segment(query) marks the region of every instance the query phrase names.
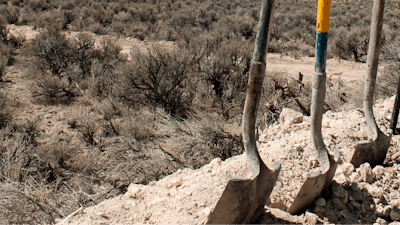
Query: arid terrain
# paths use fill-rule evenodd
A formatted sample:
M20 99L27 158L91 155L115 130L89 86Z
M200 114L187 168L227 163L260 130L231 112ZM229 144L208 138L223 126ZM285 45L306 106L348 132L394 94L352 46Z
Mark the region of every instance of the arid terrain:
M250 176L243 145L241 130L244 101L259 15L259 2L247 0L203 0L199 1L183 0L96 1L92 0L0 0L0 224L175 223L204 223L218 200L230 176ZM310 134L311 79L314 70L316 9L315 0L281 0L276 2L267 58L267 68L256 121L257 144L262 158L268 165L277 160L283 165L280 175L263 214L256 223L343 223L395 223L400 220L398 135L393 136L385 163L372 168L368 163L355 168L349 163L356 141L371 139L362 111L363 88L373 0L332 0L327 62L327 84L322 133L328 150L338 149L340 153L340 164L332 184L316 202L299 215L286 214L307 174L320 169ZM386 1L374 111L379 127L387 134L399 78L400 46L400 0Z
M354 147L355 141L366 140L369 136L362 110L354 107L351 111L335 112L327 111L323 121L323 132L326 144L330 150L337 148L341 153L341 165L338 170L334 183L328 191L324 192L316 205L311 205L305 214L291 216L283 211L291 204L304 179L305 174L313 169L318 169L318 162L311 140L309 117L295 111L288 109L281 114L279 121L268 127L261 128L259 142L260 154L265 162L270 163L277 160L283 164L279 179L271 196L270 208L266 208L265 214L259 219L258 223L313 223L317 221L325 223L368 223L397 221L395 214L397 197L390 193L398 188L397 172L400 172L397 165L398 137L394 135L385 167L379 166L371 168L366 165L356 169L346 162ZM57 217L56 222L76 224L103 223L204 223L222 192L228 176L250 176L245 154L222 161L218 157L210 163L197 170L189 169L180 170L158 181L153 181L146 185L130 184L127 190L124 194L91 207L83 208L65 221ZM12 98L25 104L24 110L15 112L18 118L33 116L39 121L41 133L36 141L40 144L51 142L55 137L73 139L80 135L67 123L79 109L62 106L42 106L34 104L28 87L32 84L25 71L17 65L7 67L4 77L7 83L3 83L3 90ZM278 54L269 54L267 70L277 72L295 78L299 72L305 76L306 83L311 79L314 57L301 57L296 59ZM333 80L343 79L354 91L361 93L364 73L366 68L365 63L359 63L342 60L330 59L327 65L329 74L338 74L332 77ZM380 102L375 107L377 120L383 130L387 130L393 105L394 97ZM135 47L146 48L148 43L132 39L117 40L124 54L130 53L123 50ZM26 37L33 39L39 33L31 27L21 27L11 26L10 33L25 33ZM372 171L373 181L365 179L363 169ZM360 192L363 197L359 197Z

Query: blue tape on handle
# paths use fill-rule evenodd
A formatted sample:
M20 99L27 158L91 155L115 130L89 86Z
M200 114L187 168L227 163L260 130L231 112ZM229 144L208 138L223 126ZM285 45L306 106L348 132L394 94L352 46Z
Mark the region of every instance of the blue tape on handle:
M316 52L315 71L318 72L325 73L326 67L327 50L328 32L317 32L316 43Z

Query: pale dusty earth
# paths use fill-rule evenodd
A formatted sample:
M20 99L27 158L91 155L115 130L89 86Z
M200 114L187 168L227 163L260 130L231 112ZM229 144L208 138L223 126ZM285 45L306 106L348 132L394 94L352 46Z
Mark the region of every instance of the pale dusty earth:
M261 157L268 166L277 159L282 165L281 171L270 199L269 206L265 206L265 212L257 222L262 223L386 223L400 220L400 195L398 191L400 183L400 167L397 160L399 156L398 149L400 138L394 135L391 143L385 165L371 168L368 163L356 168L347 162L351 156L356 140L369 140L370 136L365 122L362 109L355 109L334 113L329 111L324 115L322 133L328 150L338 149L341 154L341 164L338 169L332 185L314 204L310 205L306 212L295 217L283 211L289 207L302 184L306 173L320 169L311 139L309 118L286 108L281 115L280 121L266 128L261 133L258 144ZM103 224L149 223L198 224L205 223L208 216L216 204L230 176L251 176L245 154L222 161L216 158L209 164L197 170L180 170L169 176L148 185L131 184L125 194L103 202L95 206L79 210L67 217L55 220L61 224ZM74 110L59 106L42 108L29 103L28 79L24 79L25 71L10 65L4 78L9 81L4 87L8 94L29 105L21 114L35 114L41 120L47 121L42 141L49 141L52 137L63 135L68 132L66 120ZM314 57L301 57L297 59L277 54L268 54L267 71L285 72L294 77L300 72L310 79L313 71ZM329 59L327 65L327 74L341 74L341 79L349 80L348 85L361 86L366 64L333 59ZM394 97L383 101L378 101L374 108L377 122L382 130L386 132L388 128L394 101ZM153 43L127 38L120 38L117 43L121 45L123 53L129 57L129 49L134 46L144 48ZM32 39L38 32L31 27L25 26L9 26L12 34L24 34L28 40ZM165 44L172 46L175 44L170 42Z
M306 212L297 216L293 216L283 211L291 204L304 180L306 173L320 169L311 139L310 128L310 118L286 108L281 115L280 121L264 130L259 139L259 151L262 159L268 166L275 160L279 160L282 165L278 180L272 193L270 207L266 206L265 212L257 222L262 223L340 223L344 224L355 223L382 223L400 220L400 195L398 191L400 183L400 166L397 161L400 140L399 136L393 136L387 157L385 167L379 166L372 168L366 163L357 168L346 162L351 158L355 143L359 140L368 140L369 136L362 109L355 109L350 111L334 113L328 111L323 118L323 135L325 143L329 151L335 148L341 152L341 161L332 185L314 204L310 205ZM245 154L222 161L217 158L207 165L197 170L184 169L149 185L143 185L131 184L125 194L92 207L83 209L63 223L76 224L125 224L129 223L170 224L201 224L207 222L207 217L215 206L224 189L229 176L245 176L250 179L251 174L248 167ZM394 101L393 97L384 101L378 101L374 108L379 126L383 131L387 131Z

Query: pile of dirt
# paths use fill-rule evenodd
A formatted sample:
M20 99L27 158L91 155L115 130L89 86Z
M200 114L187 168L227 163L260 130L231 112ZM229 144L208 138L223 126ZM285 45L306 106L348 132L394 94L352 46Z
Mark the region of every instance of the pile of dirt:
M348 161L352 154L356 141L368 139L369 135L362 109L355 109L351 111L333 113L328 111L323 118L323 135L326 146L329 152L336 148L341 152L341 161L336 173L333 184L321 196L306 212L298 216L293 216L283 211L291 204L299 189L304 181L306 173L314 171L319 169L319 163L312 143L310 131L310 118L286 108L281 114L280 121L266 129L259 137L259 150L262 159L269 165L275 160L280 160L282 167L277 183L271 195L270 202L265 214L261 216L258 222L267 223L384 223L400 220L400 195L398 191L400 184L400 166L396 162L398 156L399 136L393 136L386 161L385 167L379 165L372 169L368 163L363 164L358 168L354 168ZM224 189L229 177L241 176L250 177L251 173L248 166L245 154L222 161L216 158L209 164L197 170L180 170L173 174L149 185L130 184L127 193L114 199L105 201L100 204L80 211L63 223L83 224L102 223L153 223L198 224L205 223L209 214L215 206ZM378 101L374 109L379 127L384 131L388 130L394 101L393 97L384 101Z

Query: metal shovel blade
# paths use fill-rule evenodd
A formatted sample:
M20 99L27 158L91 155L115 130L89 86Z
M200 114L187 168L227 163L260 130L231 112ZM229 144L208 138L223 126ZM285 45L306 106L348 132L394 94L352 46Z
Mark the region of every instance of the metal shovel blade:
M207 224L228 224L251 223L258 219L273 189L279 173L280 167L280 162L275 162L270 170L263 162L257 150L255 132L255 124L257 116L257 110L260 99L265 74L266 66L265 60L268 47L269 35L269 30L272 18L275 0L262 0L260 18L253 57L251 63L243 116L243 124L242 128L243 142L248 162L252 172L252 179L240 180L234 179L229 181L221 197L213 211L209 217Z
M391 141L392 132L389 129L389 136L386 136L377 126L373 112L373 100L377 74L381 42L384 5L385 0L374 0L373 11L371 25L371 29L367 60L367 72L365 78L363 102L363 107L367 125L372 136L372 142L362 141L356 143L356 148L350 161L356 167L365 162L369 162L373 168L377 164L382 164L385 158Z
M240 180L234 179L229 181L223 193L214 210L210 216L206 224L228 224L251 223L255 221L261 214L266 202L272 191L279 173L280 164L276 163L272 164L272 170L270 170L262 163L260 166L260 174L253 179L245 180Z
M324 189L326 189L330 184L335 174L336 169L338 164L339 155L339 151L335 150L334 157L328 156L330 164L329 169L326 173L318 172L311 173L306 175L307 176L306 180L303 185L298 194L294 200L288 211L291 214L297 214L303 211L310 205L316 201Z
M387 136L381 132L380 128L377 128L378 135L376 139L371 142L367 141L360 141L356 143L356 145L351 162L356 169L358 167L365 162L369 162L372 167L383 164L390 145L391 139L391 135Z

